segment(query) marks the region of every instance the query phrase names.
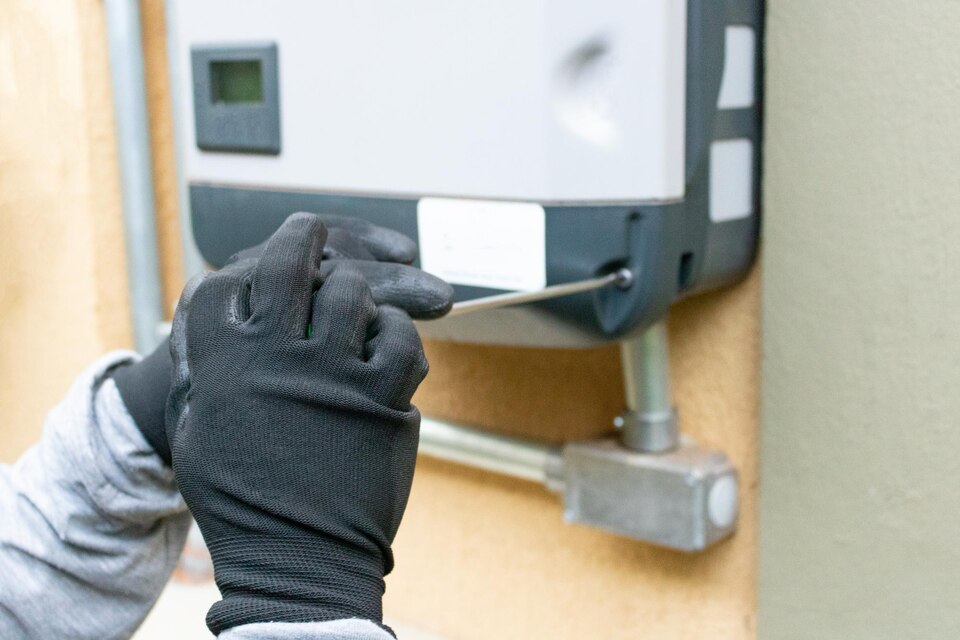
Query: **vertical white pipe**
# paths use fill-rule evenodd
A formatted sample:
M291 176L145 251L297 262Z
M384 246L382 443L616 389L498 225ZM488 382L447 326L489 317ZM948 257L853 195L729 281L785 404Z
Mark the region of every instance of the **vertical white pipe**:
M147 353L159 343L158 327L163 318L161 285L156 228L151 155L139 5L138 0L105 0L105 6L114 102L114 112L120 172L131 309L136 349Z

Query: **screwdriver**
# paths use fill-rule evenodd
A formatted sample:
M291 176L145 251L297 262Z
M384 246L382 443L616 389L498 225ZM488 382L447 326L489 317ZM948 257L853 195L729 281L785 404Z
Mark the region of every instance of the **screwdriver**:
M499 308L571 295L600 289L611 285L615 285L622 289L629 288L633 281L633 273L628 269L622 268L604 276L578 281L549 286L536 291L504 293L455 303L450 312L443 317L451 317L486 310Z
M616 271L601 277L550 286L540 290L529 292L514 292L478 298L455 303L450 311L444 317L451 317L486 310L555 298L599 289L612 285L616 285L622 289L627 289L632 285L634 277L630 269L622 268ZM159 335L166 336L170 335L171 323L165 322L159 327ZM312 336L312 325L307 326L307 337Z

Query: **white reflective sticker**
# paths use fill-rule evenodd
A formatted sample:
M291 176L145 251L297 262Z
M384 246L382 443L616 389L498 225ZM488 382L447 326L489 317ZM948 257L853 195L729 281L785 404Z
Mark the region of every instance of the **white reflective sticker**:
M712 142L710 154L710 193L709 216L712 222L721 222L749 217L753 212L753 157L754 153L752 140L744 138L720 140Z
M725 33L725 44L724 67L718 101L718 109L739 109L752 107L755 101L756 47L756 38L754 30L748 26L726 26Z
M546 287L545 240L545 212L541 205L530 203L440 198L422 198L418 204L419 249L422 269L455 284L507 290L530 291Z

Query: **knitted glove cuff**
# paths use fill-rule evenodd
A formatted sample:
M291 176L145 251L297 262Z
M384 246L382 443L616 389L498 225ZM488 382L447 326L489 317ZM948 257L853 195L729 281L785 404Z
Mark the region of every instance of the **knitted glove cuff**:
M223 599L212 606L207 615L207 626L216 635L234 626L260 622L316 622L354 618L370 620L382 626L383 565L368 553L318 534L296 538L285 536L257 538L250 536L226 538L209 545L217 583Z

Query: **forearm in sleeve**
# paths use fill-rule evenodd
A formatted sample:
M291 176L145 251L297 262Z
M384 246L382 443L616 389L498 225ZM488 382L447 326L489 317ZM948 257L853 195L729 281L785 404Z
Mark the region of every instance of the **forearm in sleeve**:
M46 417L42 438L14 464L0 466L0 638L129 638L153 605L175 566L189 527L189 516L175 485L172 470L153 452L128 414L113 383L106 375L110 368L135 356L129 353L113 353L97 361L76 381L63 401Z

